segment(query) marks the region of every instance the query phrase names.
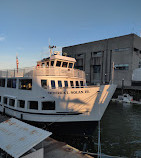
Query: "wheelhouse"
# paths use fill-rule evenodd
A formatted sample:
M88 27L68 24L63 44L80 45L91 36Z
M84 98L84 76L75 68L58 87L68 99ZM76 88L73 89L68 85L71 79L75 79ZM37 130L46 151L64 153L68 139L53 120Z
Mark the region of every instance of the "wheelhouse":
M48 68L53 67L66 68L73 69L74 67L74 65L76 61L74 58L64 56L60 56L57 52L56 54L54 54L50 57L49 58L45 58L42 60L37 62L37 67L40 68Z

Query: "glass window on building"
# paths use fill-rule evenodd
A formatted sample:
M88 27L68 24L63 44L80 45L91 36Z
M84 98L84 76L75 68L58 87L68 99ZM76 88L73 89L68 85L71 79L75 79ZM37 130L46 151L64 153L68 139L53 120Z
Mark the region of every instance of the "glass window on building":
M55 101L44 101L46 102L42 102L42 110L55 110Z
M51 80L51 86L54 90L56 88L55 85L55 81L53 80Z
M94 56L101 57L103 53L102 51L97 51L99 52L92 52L92 56Z
M57 61L56 66L59 67L61 66L61 61Z
M65 67L66 68L68 64L68 62L63 62L62 67Z
M101 65L93 65L93 74L94 84L101 82L100 81L100 79L101 75L100 77L101 73L100 75L101 69Z
M66 87L68 87L68 81L64 81L65 88Z
M117 64L119 65L115 65L114 68L116 70L128 70L129 69L129 65L127 64Z
M38 101L29 101L29 109L38 110Z
M116 52L120 52L127 51L131 48L118 48L113 50Z
M82 58L77 59L79 58L76 59L77 63L76 61L77 66L83 66L84 62L84 59Z
M13 99L9 99L9 105L13 107L15 106L15 100Z
M93 73L100 73L101 67L101 65L93 65Z
M6 104L7 104L8 98L6 97L3 98L3 103Z
M5 79L1 78L0 81L0 87L5 87Z
M47 80L41 80L41 86L45 89L47 89Z
M31 90L32 88L32 79L19 79L19 89L26 90Z
M58 83L58 87L60 87L61 89L62 85L62 81L59 80Z
M83 54L77 54L77 57L83 57L85 55Z
M83 70L83 66L79 66L75 65L75 68L81 70Z
M16 88L16 81L18 80L14 79L7 79L7 87L10 88Z
M18 100L18 105L17 106L21 108L25 108L25 100Z

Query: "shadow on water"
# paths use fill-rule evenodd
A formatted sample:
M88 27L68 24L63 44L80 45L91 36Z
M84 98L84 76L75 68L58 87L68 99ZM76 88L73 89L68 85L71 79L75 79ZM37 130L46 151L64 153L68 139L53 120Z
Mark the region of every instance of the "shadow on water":
M110 102L110 103L101 121L101 143L102 153L109 155L118 156L125 156L130 158L134 157L139 158L141 158L141 105L124 104L120 103ZM58 140L63 141L77 148L82 151L84 150L90 152L97 152L98 133L98 129L97 128L93 134L94 135L88 136L90 137L84 136L60 136L54 135L53 137Z

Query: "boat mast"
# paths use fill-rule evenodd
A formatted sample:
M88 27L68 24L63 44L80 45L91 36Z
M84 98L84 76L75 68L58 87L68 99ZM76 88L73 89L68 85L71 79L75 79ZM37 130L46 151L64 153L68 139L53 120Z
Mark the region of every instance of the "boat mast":
M52 51L53 48L56 48L56 46L50 46L49 44L50 54L50 58L53 52Z

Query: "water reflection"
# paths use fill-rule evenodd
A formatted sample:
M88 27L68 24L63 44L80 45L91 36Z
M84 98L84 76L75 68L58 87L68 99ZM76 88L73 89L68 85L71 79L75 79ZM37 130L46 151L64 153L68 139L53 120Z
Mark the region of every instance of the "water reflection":
M122 103L110 102L110 103L101 121L101 141L102 153L110 155L118 156L135 157L141 157L141 105L123 104ZM73 146L81 150L83 150L91 152L97 152L97 139L98 141L97 133L97 129L91 137L75 137L71 136L71 137L66 136L61 137L55 136L58 140L64 141Z

